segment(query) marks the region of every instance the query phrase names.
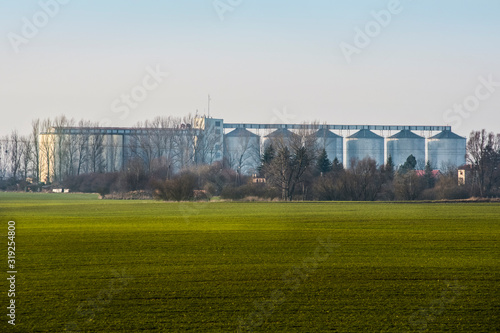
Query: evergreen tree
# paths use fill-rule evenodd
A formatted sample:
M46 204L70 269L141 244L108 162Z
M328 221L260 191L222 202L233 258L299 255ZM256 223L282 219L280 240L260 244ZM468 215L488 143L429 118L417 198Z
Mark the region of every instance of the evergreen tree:
M275 156L275 152L274 148L272 144L271 144L267 147L266 147L262 156L261 159L262 164L268 164L272 161Z
M261 157L261 164L258 168L258 172L262 178L263 175L264 176L265 171L264 170L272 161L275 157L275 152L274 148L272 144L271 144L265 148L264 152Z
M332 170L332 164L328 158L327 153L325 149L322 149L318 157L316 162L316 166L320 173L324 174Z
M409 155L406 161L401 168L403 170L400 170L404 173L411 170L415 170L415 169L417 162L415 157L411 154L412 155Z
M341 164L337 157L335 157L333 161L331 169L333 173L338 174L345 170L344 169L342 162Z
M426 163L424 176L425 184L426 188L433 188L435 184L435 180L432 173L432 168L429 161Z
M385 169L387 172L394 173L394 165L393 160L391 155L389 155L386 163Z
M394 165L393 160L391 155L389 155L387 159L386 163L381 169L384 180L385 181L389 181L393 180L394 176Z

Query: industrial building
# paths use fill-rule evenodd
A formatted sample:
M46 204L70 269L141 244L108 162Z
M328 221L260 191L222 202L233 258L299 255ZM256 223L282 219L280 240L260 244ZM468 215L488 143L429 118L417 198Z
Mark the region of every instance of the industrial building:
M324 127L323 129L318 130L315 134L316 144L316 148L319 150L325 149L326 152L329 159L332 161L336 158L341 163L343 163L343 154L344 148L343 137L334 133Z
M387 138L387 156L391 156L394 165L399 166L404 164L409 156L413 155L417 162L417 169L423 169L426 163L425 156L425 138L416 134L409 130L403 130Z
M231 168L243 174L253 174L259 166L261 154L267 146L274 143L277 147L284 145L291 147L305 141L305 137L314 139L316 149L325 149L330 160L337 159L347 167L354 161L369 157L375 160L378 165L383 165L390 155L396 167L402 165L410 154L416 157L418 167L422 168L428 160L435 169L442 169L451 166L457 167L465 164L466 139L452 132L450 126L339 125L317 124L264 124L224 123L224 119L217 119L209 117L196 117L193 124L186 124L176 128L120 128L104 127L82 128L53 128L49 131L40 135L40 174L42 180L50 181L71 169L70 174L90 172L117 171L127 168L131 161L138 158L142 159L147 167L151 168L156 163L166 163L174 172L192 165L208 164L225 159ZM100 157L84 162L80 159L83 145L88 156L94 155ZM80 155L71 147L80 145Z
M357 160L361 160L368 157L374 159L378 165L383 165L385 160L384 157L384 138L374 133L368 129L362 129L351 136L347 137L347 153L346 155L348 166L351 166L352 163Z
M444 169L448 167L455 167L464 165L466 162L465 151L466 153L466 138L461 137L449 130L445 130L427 139L428 145L428 159L430 162L432 167L436 169Z

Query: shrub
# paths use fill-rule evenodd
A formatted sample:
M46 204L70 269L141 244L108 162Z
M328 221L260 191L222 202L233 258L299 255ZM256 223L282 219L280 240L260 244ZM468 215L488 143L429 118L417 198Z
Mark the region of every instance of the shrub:
M183 201L192 200L194 197L194 192L196 185L197 179L195 175L190 172L183 172L171 180L159 181L154 181L152 185L154 190L153 192L156 199L174 201Z

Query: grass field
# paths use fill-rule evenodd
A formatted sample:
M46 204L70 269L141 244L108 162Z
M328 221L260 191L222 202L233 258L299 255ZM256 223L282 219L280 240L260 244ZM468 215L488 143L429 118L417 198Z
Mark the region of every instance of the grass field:
M500 328L500 204L334 203L167 203L151 201L116 201L98 200L96 195L62 194L0 194L0 227L6 236L8 220L16 221L16 327L7 324L8 286L3 278L4 321L0 325L0 332L248 332L497 332ZM7 268L7 245L4 245L5 264Z

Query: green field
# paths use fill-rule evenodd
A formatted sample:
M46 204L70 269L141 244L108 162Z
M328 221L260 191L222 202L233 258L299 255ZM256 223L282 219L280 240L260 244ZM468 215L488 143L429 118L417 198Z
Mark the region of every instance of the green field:
M62 194L0 194L0 226L5 239L9 219L16 221L16 327L7 324L8 289L6 267L2 287L3 321L0 325L0 332L248 332L495 332L500 330L500 205L491 203L443 204L394 203L174 203L147 201L118 201L98 200L96 195ZM4 266L7 267L7 246L4 240Z

